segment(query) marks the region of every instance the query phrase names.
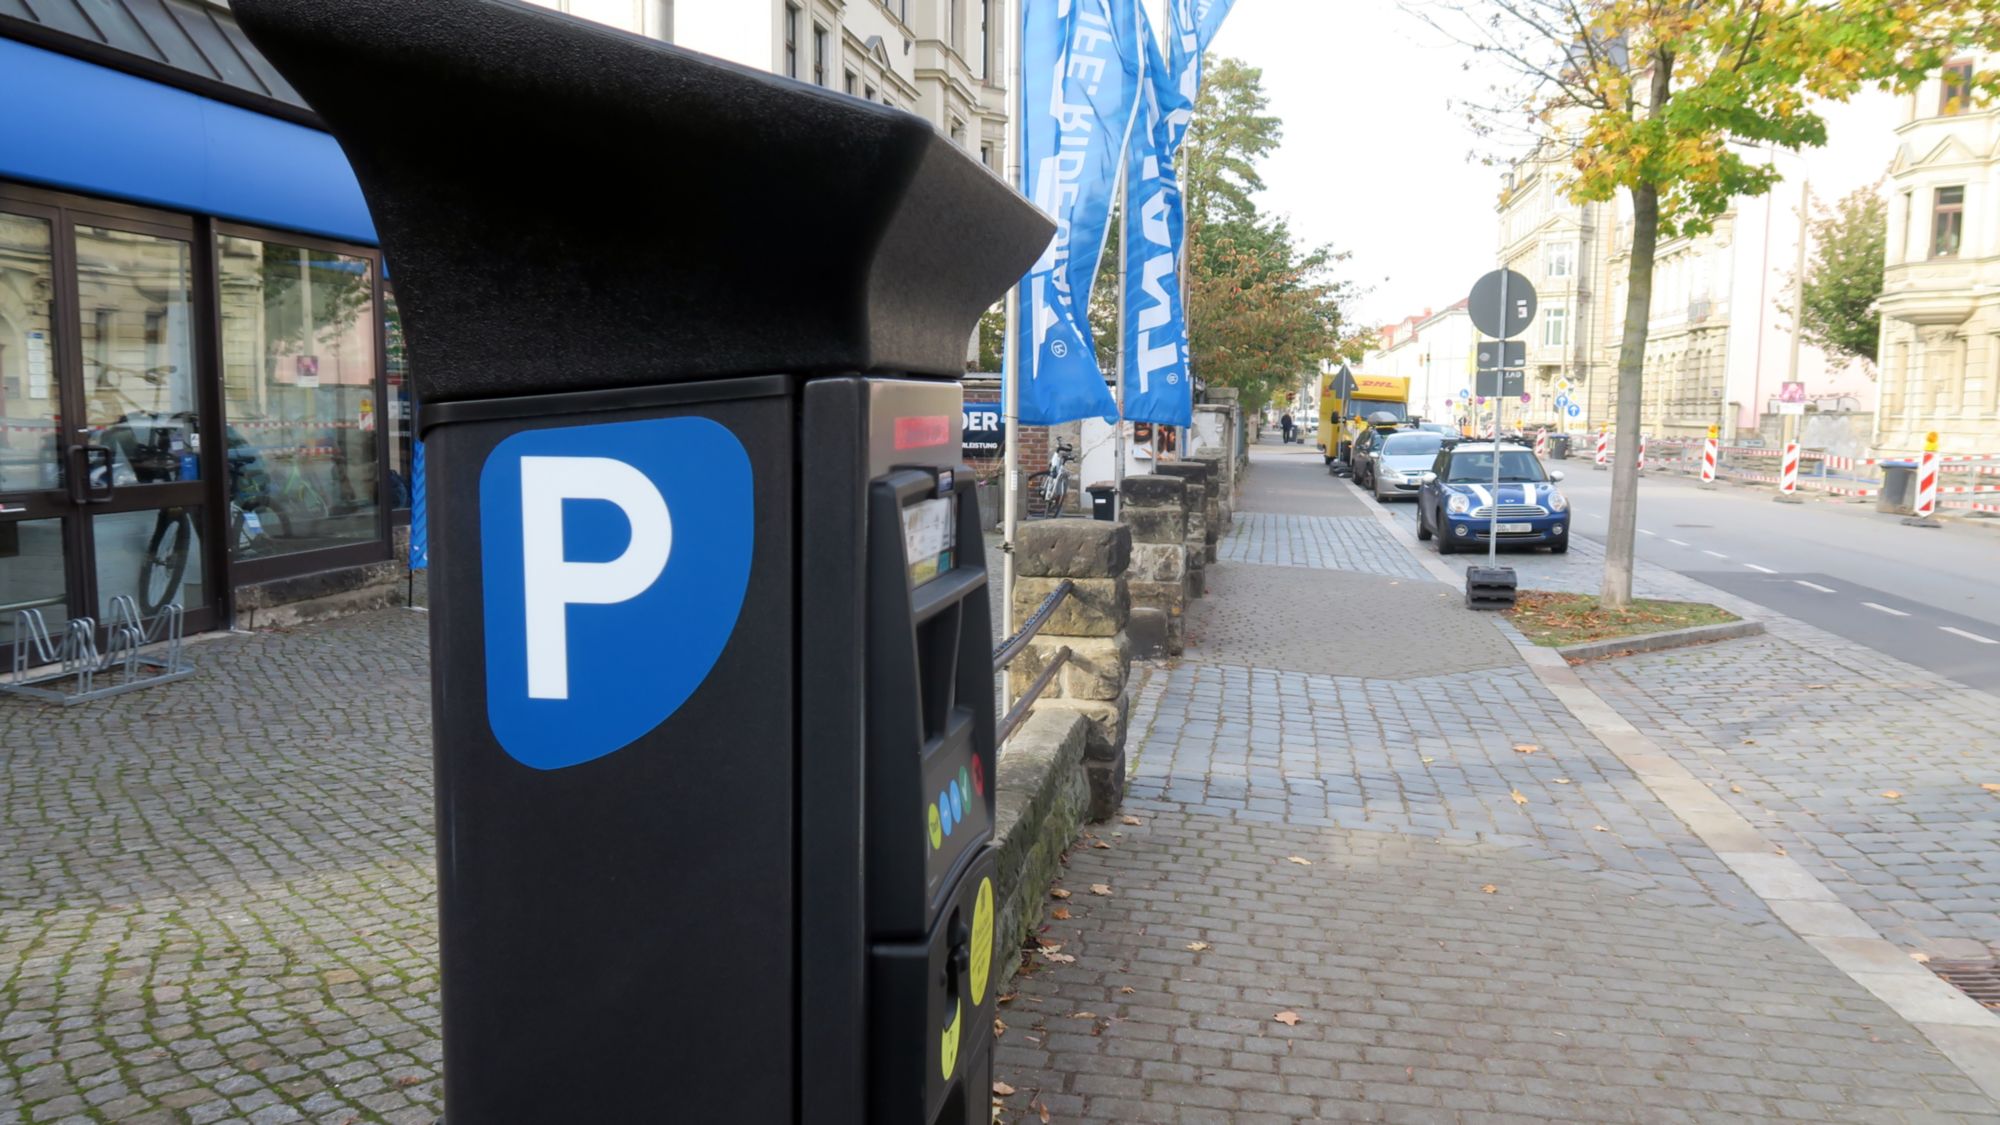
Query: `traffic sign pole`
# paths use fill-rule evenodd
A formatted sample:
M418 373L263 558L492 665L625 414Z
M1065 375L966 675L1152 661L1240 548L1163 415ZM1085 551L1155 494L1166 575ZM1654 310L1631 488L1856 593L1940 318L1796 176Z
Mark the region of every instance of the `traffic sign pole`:
M1494 396L1493 438L1491 452L1493 467L1493 488L1489 509L1489 566L1497 566L1497 542L1499 518L1500 448L1501 419L1505 395L1499 394ZM1498 294L1498 305L1502 312L1502 328L1512 327L1504 322L1508 309L1508 283L1512 271L1503 269L1499 271ZM1500 349L1504 358L1507 349L1506 342L1507 336L1503 335ZM1504 392L1504 373L1499 380L1502 385L1498 389Z

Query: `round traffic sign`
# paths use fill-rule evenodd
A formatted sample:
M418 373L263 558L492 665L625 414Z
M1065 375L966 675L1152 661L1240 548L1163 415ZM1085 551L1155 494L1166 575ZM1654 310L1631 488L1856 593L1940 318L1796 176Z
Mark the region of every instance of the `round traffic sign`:
M1529 404L1532 400L1532 395L1528 393L1523 393L1520 397L1520 401L1524 404Z
M1474 400L1476 405L1485 405L1487 400L1483 395Z
M1509 340L1520 334L1533 320L1538 307L1538 299L1532 283L1520 273L1510 270L1495 270L1485 275L1475 284L1468 300L1468 312L1475 327L1487 336L1502 340ZM1505 292L1504 308L1502 298L1503 277Z
M1458 396L1461 401L1471 397L1471 393L1469 389L1462 388L1458 393Z
M1582 411L1580 404L1572 403L1568 406L1567 413L1571 418L1579 417Z

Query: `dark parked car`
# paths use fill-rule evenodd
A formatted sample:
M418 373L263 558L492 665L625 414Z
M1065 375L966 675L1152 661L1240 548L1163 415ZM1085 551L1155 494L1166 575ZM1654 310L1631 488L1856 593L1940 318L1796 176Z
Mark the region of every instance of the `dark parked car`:
M1499 443L1465 441L1441 450L1432 464L1432 477L1419 487L1418 539L1427 541L1436 538L1440 554L1485 547L1496 521L1499 545L1546 546L1556 553L1565 553L1569 547L1569 502L1556 485L1564 474L1547 472L1531 449L1503 441ZM1494 485L1496 454L1499 459L1498 486Z

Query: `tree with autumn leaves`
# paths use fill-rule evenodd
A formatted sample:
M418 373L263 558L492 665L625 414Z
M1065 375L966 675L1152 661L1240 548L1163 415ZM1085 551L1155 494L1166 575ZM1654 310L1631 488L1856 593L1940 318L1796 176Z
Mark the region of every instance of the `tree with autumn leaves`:
M1616 441L1621 452L1637 447L1655 252L1660 238L1704 234L1736 198L1764 194L1781 178L1760 152L1773 147L1794 151L1825 144L1827 126L1815 108L1872 86L1907 91L1969 47L2000 47L2000 0L1409 0L1409 9L1510 73L1490 105L1475 107L1476 125L1493 136L1522 124L1532 145L1567 162L1569 196L1579 203L1629 197L1632 223L1626 310L1618 369ZM1620 610L1631 604L1638 471L1633 457L1621 454L1615 464L1602 603ZM1989 72L1973 78L1980 95L1989 97L2000 83Z

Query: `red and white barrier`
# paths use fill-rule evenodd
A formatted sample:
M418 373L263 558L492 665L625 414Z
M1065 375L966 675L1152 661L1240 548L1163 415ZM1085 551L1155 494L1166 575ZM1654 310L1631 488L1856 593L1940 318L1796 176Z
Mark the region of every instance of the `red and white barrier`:
M1637 457L1637 469L1642 472L1646 469L1646 457L1647 439L1646 435L1642 433L1639 439Z
M1918 466L1914 515L1917 520L1934 520L1937 506L1939 467L1939 458L1937 450L1938 439L1934 432L1927 436L1926 445Z
M1717 473L1718 451L1718 441L1716 427L1711 426L1704 443L1700 476L1701 483L1712 485L1715 481Z
M1534 452L1539 459L1546 459L1549 451L1548 430L1544 428L1537 431L1534 443Z
M1780 473L1780 492L1785 496L1794 496L1797 490L1800 455L1800 446L1796 441L1785 444Z
M1595 465L1599 468L1606 468L1609 463L1609 446L1608 429L1601 429L1596 438L1595 449Z

